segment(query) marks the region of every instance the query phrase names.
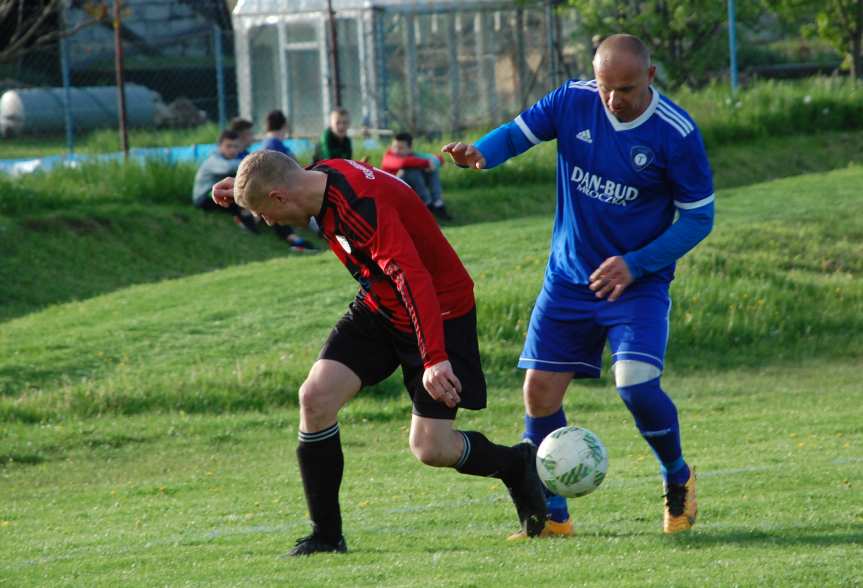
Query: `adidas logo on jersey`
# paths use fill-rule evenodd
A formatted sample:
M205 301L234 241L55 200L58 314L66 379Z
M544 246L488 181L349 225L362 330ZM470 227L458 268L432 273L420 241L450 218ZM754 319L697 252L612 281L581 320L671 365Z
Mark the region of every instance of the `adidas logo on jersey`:
M589 129L585 129L576 135L577 139L578 139L587 143L592 143L592 139L591 134Z

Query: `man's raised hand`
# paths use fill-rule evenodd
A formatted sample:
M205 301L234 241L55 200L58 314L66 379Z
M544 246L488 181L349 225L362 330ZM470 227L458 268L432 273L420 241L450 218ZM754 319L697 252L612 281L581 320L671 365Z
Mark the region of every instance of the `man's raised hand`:
M454 142L446 145L440 150L445 153L449 153L453 161L457 166L468 168L483 169L486 163L485 159L481 152L475 147L461 142Z

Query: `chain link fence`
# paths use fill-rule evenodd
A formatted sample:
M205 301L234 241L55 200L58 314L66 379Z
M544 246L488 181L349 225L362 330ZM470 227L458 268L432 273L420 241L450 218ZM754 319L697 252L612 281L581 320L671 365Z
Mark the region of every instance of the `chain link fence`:
M233 37L226 5L220 0L179 1L175 0L125 0L118 32L123 43L126 109L129 129L188 129L211 123L221 126L238 112ZM48 48L25 52L12 62L0 64L0 129L5 156L15 155L16 144L21 145L22 155L27 155L27 145L34 140L66 142L70 150L92 139L93 132L102 129L118 129L118 98L116 82L114 24L110 18L103 19ZM62 21L69 28L88 16L84 8L76 9L75 4L64 13Z
M574 20L564 12L553 16L542 10L515 9L490 11L464 11L446 14L420 14L385 12L381 17L384 52L383 83L386 95L376 97L381 100L387 126L430 132L494 125L526 107L578 69L572 54L564 54L558 41L563 25L572 25Z
M345 106L352 114L353 132L384 133L404 130L431 137L501 124L567 79L591 75L592 40L575 11L554 0L332 0L308 0L124 0L119 32L125 55L126 97L132 148L214 142L219 129L237 114L253 120L259 133L269 110L280 109L287 115L294 138L317 139L334 107ZM0 64L0 159L38 155L40 150L61 153L67 150L110 151L119 149L115 61L114 22L105 17L50 48L21 53L14 61ZM71 29L92 15L93 6L112 6L111 0L71 0L58 25ZM750 39L745 45L750 54L760 47ZM154 130L149 135L133 129Z

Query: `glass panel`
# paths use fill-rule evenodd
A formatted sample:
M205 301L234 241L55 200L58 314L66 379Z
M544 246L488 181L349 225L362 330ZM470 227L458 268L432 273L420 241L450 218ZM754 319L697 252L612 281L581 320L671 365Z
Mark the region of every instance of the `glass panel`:
M351 115L351 128L357 130L365 124L362 118L362 102L361 69L358 24L355 19L337 19L337 31L339 50L339 66L341 90L341 105L348 109Z
M286 25L286 42L289 44L294 43L313 42L317 41L317 28L312 22L288 22Z
M323 99L322 92L320 55L317 49L311 50L288 50L286 54L289 95L289 102L291 106L290 118L294 134L300 136L318 137L323 128L323 114L322 109Z
M274 109L281 108L281 96L277 73L278 69L278 31L275 25L263 25L249 30L252 92L252 111L253 121L259 129L263 127L267 113Z

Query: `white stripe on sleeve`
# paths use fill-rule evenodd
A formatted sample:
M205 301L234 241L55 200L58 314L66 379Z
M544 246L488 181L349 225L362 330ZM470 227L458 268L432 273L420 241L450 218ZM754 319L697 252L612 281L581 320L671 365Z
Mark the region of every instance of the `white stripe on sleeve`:
M527 139L535 145L541 142L534 134L527 125L523 119L521 115L518 115L514 121L519 128L523 133Z
M709 204L715 201L715 194L711 194L711 195L702 199L692 202L674 201L675 207L686 210L698 208Z

